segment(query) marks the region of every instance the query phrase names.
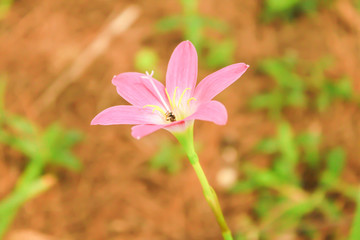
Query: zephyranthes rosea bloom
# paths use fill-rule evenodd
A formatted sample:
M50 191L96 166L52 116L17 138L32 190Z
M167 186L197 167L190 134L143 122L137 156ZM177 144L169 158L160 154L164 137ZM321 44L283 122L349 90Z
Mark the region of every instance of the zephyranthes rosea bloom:
M112 82L116 87L118 94L133 105L123 105L111 107L99 113L91 122L92 125L105 125L126 124L137 125L132 128L132 136L138 139L151 133L163 128L175 133L185 130L196 119L214 122L215 124L224 125L227 121L227 111L223 104L212 99L235 81L246 71L249 66L243 63L233 64L219 70L207 76L196 86L198 70L198 64L197 53L193 45L190 41L184 41L176 47L170 59L166 75L166 88L158 81L152 77L153 72L144 74L133 72L126 72L113 77Z
M195 87L197 79L198 67L198 62L196 50L190 41L184 41L177 46L172 55L169 62L166 77L166 88L158 81L153 78L153 72L144 74L131 72L119 74L113 78L112 83L116 86L118 94L133 105L124 105L111 107L101 112L92 120L91 124L109 125L120 124L130 124L137 125L132 128L132 135L138 139L162 128L171 131L183 147L197 175L203 190L204 195L213 212L220 227L224 240L233 240L231 232L223 216L218 199L214 190L210 185L203 171L194 147L193 136L193 123L195 119L210 121L223 126L227 121L227 112L225 107L219 102L212 99L235 81L246 71L249 66L243 63L239 63L228 66L206 77Z

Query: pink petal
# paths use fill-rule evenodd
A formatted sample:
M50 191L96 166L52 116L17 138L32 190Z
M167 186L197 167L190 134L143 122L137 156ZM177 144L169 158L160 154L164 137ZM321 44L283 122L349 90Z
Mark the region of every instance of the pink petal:
M165 93L165 89L162 83L152 78L153 82L155 86L158 90L159 94L155 91L154 87L149 79L143 77L148 76L140 73L132 72L127 72L118 75L113 78L112 82L116 87L118 94L131 104L137 106L142 107L146 105L155 105L159 106L164 107L160 97L161 96L168 106L168 101Z
M137 139L139 139L156 131L163 128L170 131L182 131L186 129L186 125L184 120L180 120L182 121L177 121L172 123L166 124L146 124L134 126L132 128L132 136Z
M199 106L195 113L194 113L185 119L184 118L185 121L197 119L200 120L209 121L219 125L225 125L228 117L226 108L223 104L217 101L209 101L211 102L204 103Z
M131 133L134 138L139 139L156 131L160 129L164 128L164 125L136 125L138 126L133 126L131 130L133 131Z
M196 49L190 41L184 41L178 45L173 52L168 65L166 76L166 87L170 97L172 97L176 87L178 87L176 96L178 100L183 91L187 88L192 88L184 94L184 99L188 99L194 91L197 79L198 67L198 59Z
M246 71L249 66L243 63L238 63L236 64L230 65L219 70L209 75L202 80L198 85L195 90L194 97L200 102L207 102L209 101L225 89L242 76L242 74Z
M128 124L156 124L164 122L161 117L157 112L153 112L152 109L133 106L122 105L120 106L116 106L108 108L104 110L97 115L95 117L91 122L91 125L107 125Z

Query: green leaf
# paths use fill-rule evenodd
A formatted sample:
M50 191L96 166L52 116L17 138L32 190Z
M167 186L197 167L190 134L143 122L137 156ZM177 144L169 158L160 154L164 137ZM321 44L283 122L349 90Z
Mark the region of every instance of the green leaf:
M286 95L284 100L285 104L283 105L287 106L304 107L306 107L305 106L307 102L306 96L303 91L304 90L299 90L301 91L289 91L287 95Z
M168 32L179 28L183 25L183 21L181 16L171 16L162 19L158 21L156 25L156 29L161 32Z
M229 39L219 42L212 42L209 46L209 51L206 57L206 62L209 67L214 68L218 68L223 67L232 63L233 61L234 54L235 50L235 45L233 41Z
M353 90L351 82L348 78L343 78L333 85L332 94L335 97L341 98L347 100L352 98L353 94Z
M358 191L357 201L356 204L357 204L355 213L351 229L350 233L349 240L359 240L360 238L360 188Z
M22 136L35 136L38 132L38 130L36 126L31 122L24 117L21 116L11 115L8 114L6 117L6 124L10 126L9 127L19 135Z
M315 168L319 166L320 162L320 154L319 149L320 139L320 135L315 134L311 133L305 133L300 135L296 138L296 142L304 149L304 159L307 164L312 168Z
M66 131L57 124L53 124L48 127L44 133L42 138L45 155L46 160L50 163L58 165L69 168L71 170L80 170L81 164L79 160L71 153L71 149L73 145L77 143L82 139L82 135L78 132L74 131Z
M263 140L259 142L256 146L256 150L257 150L263 153L269 154L273 154L277 152L278 150L278 144L276 140L274 139L263 139Z
M182 166L181 162L185 155L184 151L182 149L181 145L171 143L167 141L162 144L162 145L160 149L150 160L150 167L154 169L163 169L169 173L172 174L179 172Z
M153 70L157 69L159 58L158 54L153 49L149 48L142 48L136 53L135 58L135 66L136 70L140 72L144 72L148 71L150 72Z
M265 2L265 6L269 11L279 13L279 12L288 11L296 6L300 1L301 0L289 0L285 1L281 0L266 0Z
M321 178L321 182L324 186L329 187L337 183L337 181L338 181L345 164L346 156L344 150L340 148L336 148L332 150L331 150L326 157L326 168Z
M1 75L0 75L0 124L3 119L5 112L5 95L6 83L5 76Z
M291 162L289 163L294 164L298 161L298 157L299 153L294 140L294 135L292 131L291 127L288 123L284 122L282 122L278 127L277 137L278 139L279 148L282 154L286 161Z
M255 212L258 217L263 218L268 214L270 210L274 208L274 206L278 204L279 202L279 197L276 196L269 191L263 191L259 194L258 199L258 201L257 201L255 206L254 207Z
M204 35L204 23L201 16L197 15L191 15L184 18L184 30L183 28L184 34L184 38L191 41L197 50L197 51L201 53L203 49L204 45L205 38Z
M335 202L330 199L324 199L324 200L320 205L319 203L319 207L325 215L329 218L333 220L339 220L342 214L341 210L339 208L336 204Z
M180 0L180 2L182 5L183 10L185 15L197 13L198 4L198 0Z
M321 112L325 111L330 105L331 101L330 96L324 91L319 93L316 99L316 103L317 109Z
M232 193L236 193L243 192L241 193L248 192L252 191L257 188L254 183L250 181L245 180L243 181L239 181L234 184L230 189L229 192Z
M230 29L229 25L228 25L222 21L221 21L217 19L212 18L202 17L203 25L204 26L214 29L215 29L220 32L224 34L228 32Z
M3 19L10 9L12 5L14 0L0 0L0 20Z

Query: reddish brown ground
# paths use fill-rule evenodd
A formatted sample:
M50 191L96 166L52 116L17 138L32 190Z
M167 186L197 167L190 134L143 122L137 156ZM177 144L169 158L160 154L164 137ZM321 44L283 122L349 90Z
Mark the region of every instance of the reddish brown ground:
M209 240L221 238L216 222L203 197L200 186L190 166L184 158L184 170L173 176L157 171L149 171L147 161L157 150L161 139L174 139L168 132L161 131L138 141L130 137L130 126L95 127L88 125L97 112L107 107L126 103L117 94L110 82L114 74L133 70L133 56L141 46L152 46L161 56L160 64L164 72L172 49L182 40L180 33L158 34L154 31L154 23L160 18L180 11L178 1L82 0L74 1L18 0L14 5L8 17L0 23L0 73L6 73L8 78L7 109L26 116L44 126L53 121L58 121L68 128L76 128L86 133L86 138L75 150L85 167L79 175L63 170L53 170L59 180L58 184L46 193L26 204L19 213L9 232L9 237L25 229L49 235L56 239L72 240L83 239L139 239ZM324 10L314 17L300 18L294 24L278 23L263 26L257 18L261 8L257 1L210 0L201 2L201 13L218 18L232 26L232 35L237 44L236 61L256 66L257 61L269 56L280 56L288 50L296 50L302 59L315 60L329 54L335 56L336 64L329 74L335 77L346 74L352 77L354 87L360 91L358 67L360 63L360 18L353 8L349 8L346 0L342 0L331 9ZM216 126L210 123L196 122L195 138L204 146L200 156L204 169L219 195L226 216L232 229L242 229L241 215L248 214L254 200L254 195L230 195L217 184L216 176L220 168L229 165L221 157L222 149L219 144L230 139L237 151L238 162L250 160L261 162L261 158L252 154L251 149L258 140L274 132L275 125L263 113L250 111L247 104L249 98L266 86L265 79L256 73L254 66L238 82L216 98L226 104L229 114L229 123L225 126ZM296 111L288 112L287 117L299 131L317 126L325 136L324 147L343 146L348 152L348 161L343 178L352 183L359 182L360 162L360 112L356 105L339 103L322 115L310 112ZM111 40L110 47L74 82L56 95L56 103L47 107L43 104L34 105L40 94L53 84L54 80L71 66L74 60L110 20L130 4L134 4L140 8L140 17L125 33ZM23 165L21 156L3 147L2 155L12 157L0 160L1 196L10 190ZM340 228L347 235L353 209L352 205L344 224ZM200 70L200 79L211 71ZM323 226L325 232L329 226Z

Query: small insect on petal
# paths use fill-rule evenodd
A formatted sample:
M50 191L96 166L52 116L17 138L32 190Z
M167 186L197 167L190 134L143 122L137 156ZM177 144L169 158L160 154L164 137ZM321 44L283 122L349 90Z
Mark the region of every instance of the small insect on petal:
M167 111L165 115L166 115L166 121L175 122L176 121L176 117L171 111Z

